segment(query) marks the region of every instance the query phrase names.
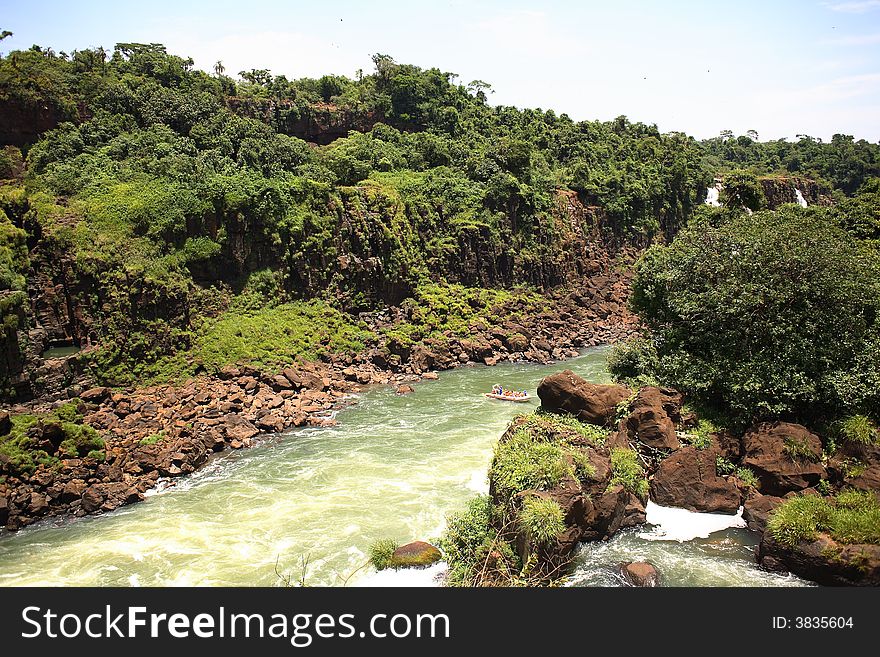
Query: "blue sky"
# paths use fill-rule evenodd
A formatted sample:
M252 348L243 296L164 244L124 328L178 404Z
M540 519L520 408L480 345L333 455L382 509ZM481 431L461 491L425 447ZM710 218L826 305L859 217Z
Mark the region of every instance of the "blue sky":
M527 107L551 108L577 119L610 119L623 113L633 120L657 124L661 131L681 130L700 138L711 137L728 128L739 134L754 128L762 140L803 134L828 139L837 131L876 142L880 137L880 0L693 2L626 1L606 2L385 1L351 2L333 0L296 2L262 0L197 2L158 0L140 2L0 1L0 27L15 33L0 45L1 52L37 44L65 50L130 41L165 43L173 53L193 57L197 66L208 70L221 59L229 74L254 67L293 77L371 70L370 53L383 52L402 62L456 72L463 82L481 78L495 88L489 102Z

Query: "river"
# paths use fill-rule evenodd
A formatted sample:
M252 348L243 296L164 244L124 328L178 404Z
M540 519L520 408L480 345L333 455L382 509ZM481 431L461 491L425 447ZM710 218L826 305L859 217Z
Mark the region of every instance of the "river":
M152 494L145 501L101 516L43 523L0 537L0 585L155 586L253 586L281 584L277 571L295 582L304 574L307 585L380 584L425 583L427 573L379 578L364 567L367 549L374 540L389 537L402 541L436 538L442 530L446 514L462 507L468 498L487 489L486 472L493 445L514 414L537 408L537 400L520 404L488 400L481 395L496 382L533 393L540 378L567 366L593 382L607 381L603 349L593 349L561 365L503 364L494 367L468 366L441 373L439 380L418 382L413 393L400 397L388 386L367 391L338 413L337 427L301 429L266 437L257 447L220 455L198 472ZM797 578L764 573L753 564L754 537L744 529L728 528L688 542L662 535L674 522L624 533L604 544L582 547L571 585L618 585L613 566L622 560L648 559L657 565L667 585L799 585Z

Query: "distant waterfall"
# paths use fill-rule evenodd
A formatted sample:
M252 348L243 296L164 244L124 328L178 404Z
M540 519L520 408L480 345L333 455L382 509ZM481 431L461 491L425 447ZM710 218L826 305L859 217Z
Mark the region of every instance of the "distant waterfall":
M705 200L705 204L715 207L720 207L721 205L719 198L720 192L717 182L716 185L712 187L707 188L707 195Z
M796 203L802 207L807 207L808 204L803 195L801 191L797 188L794 189L796 198Z

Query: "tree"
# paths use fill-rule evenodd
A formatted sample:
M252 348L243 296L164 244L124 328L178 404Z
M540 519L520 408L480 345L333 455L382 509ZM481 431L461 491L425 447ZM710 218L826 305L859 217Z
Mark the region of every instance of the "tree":
M783 210L735 216L717 227L697 221L679 234L670 246L652 246L637 265L631 305L650 332L650 347L635 345L641 353L614 359L632 369L634 363L643 365L664 384L676 386L700 402L721 409L743 425L754 419L782 416L815 420L857 410L869 413L880 411L880 319L880 256L830 221L822 210L787 207Z
M766 206L766 200L762 186L755 175L747 171L737 170L725 175L721 197L721 201L724 205L735 208L743 207L756 212Z
M218 77L223 75L225 71L225 68L222 61L218 60L214 65L213 69L215 73Z
M3 30L0 34L0 41L1 41L9 37L13 36L13 32L7 30Z

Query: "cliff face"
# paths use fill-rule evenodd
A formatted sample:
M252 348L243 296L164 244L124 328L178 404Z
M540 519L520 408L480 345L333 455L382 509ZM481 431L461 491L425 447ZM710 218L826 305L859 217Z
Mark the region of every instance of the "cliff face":
M0 144L16 146L20 148L33 143L45 132L55 128L64 121L77 121L84 118L84 108L73 109L60 107L48 100L43 101L32 104L24 102L16 98L0 99Z
M294 230L273 234L264 221L235 212L214 214L192 228L192 236L207 235L223 242L217 256L187 265L192 277L159 278L146 272L123 271L106 262L81 262L60 243L46 237L36 240L31 249L27 296L3 341L6 363L2 378L7 384L7 397L19 400L60 391L81 377L83 366L77 356L66 360L44 360L40 355L49 347L73 345L85 348L113 341L136 362L187 349L192 332L202 318L223 311L231 293L250 273L267 269L274 272L284 292L294 298L332 297L338 306L352 313L399 304L414 293L414 286L426 276L472 287L509 288L524 284L545 291L562 285L588 291L586 305L608 301L624 302L611 275L617 251L603 239L603 219L599 210L583 206L574 192L558 190L552 208L530 232L515 231L509 223L453 225L441 218L429 221L411 208L393 189L371 186L340 188L337 194L328 197Z
M774 209L781 205L788 203L798 203L797 191L799 191L808 205L831 205L832 202L827 190L822 189L817 182L808 178L793 176L770 176L759 179L769 208Z
M226 99L226 106L236 114L261 121L273 127L276 131L321 145L326 145L339 138L348 136L349 131L354 130L368 133L377 122L384 122L384 117L373 111L359 113L346 110L329 103L320 103L304 105L289 101L273 99L258 99L230 97Z

